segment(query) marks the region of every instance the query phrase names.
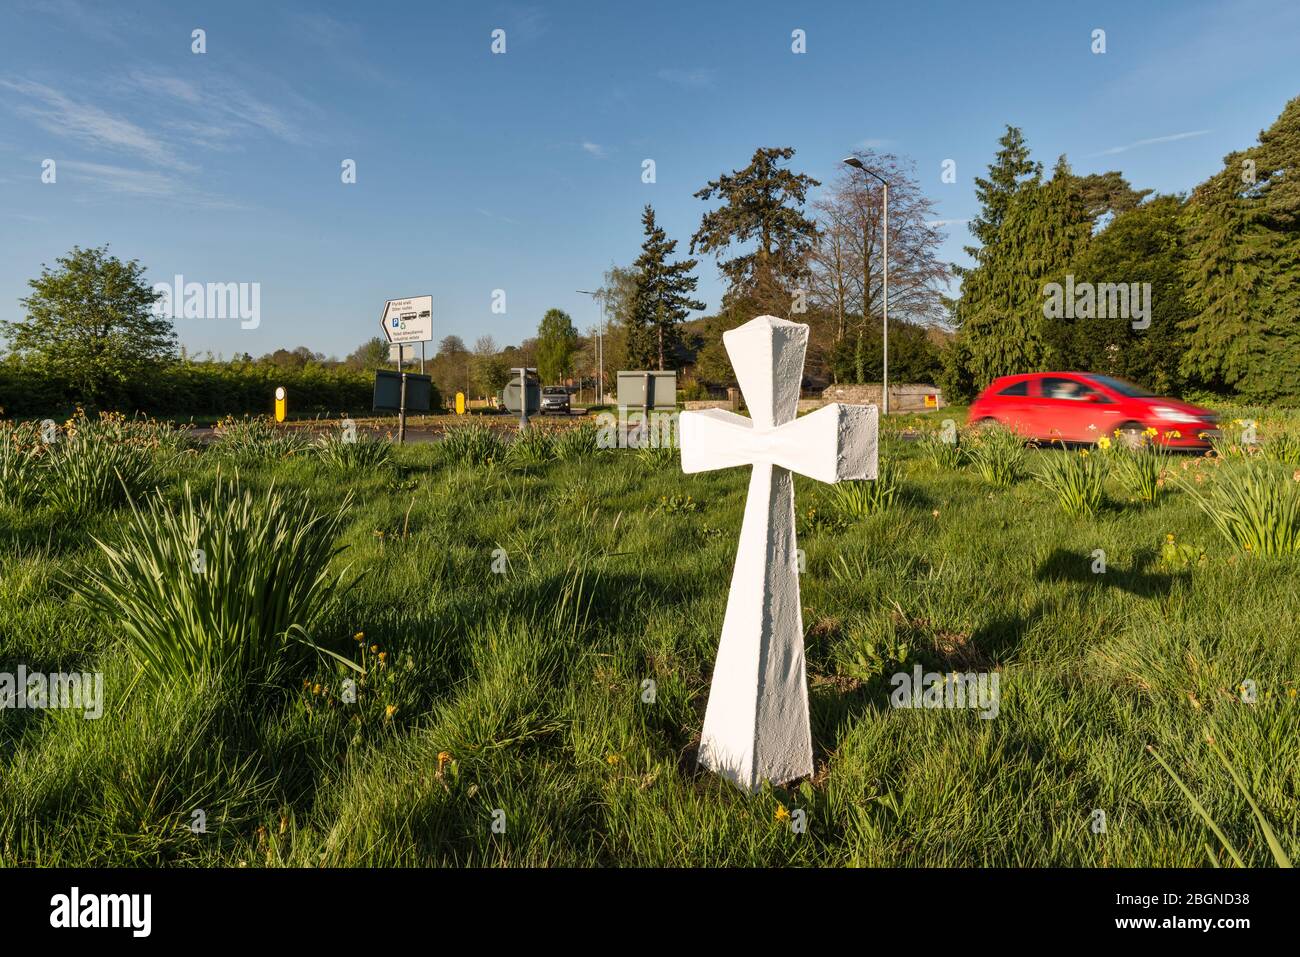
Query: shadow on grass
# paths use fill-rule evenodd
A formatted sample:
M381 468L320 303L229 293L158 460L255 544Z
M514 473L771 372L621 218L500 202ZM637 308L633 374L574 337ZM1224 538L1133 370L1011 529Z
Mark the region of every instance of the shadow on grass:
M1190 581L1190 571L1172 572L1147 571L1156 559L1153 551L1143 551L1136 553L1133 565L1127 570L1108 563L1104 572L1093 572L1095 560L1092 556L1057 548L1035 570L1035 580L1043 582L1068 582L1099 588L1117 588L1139 597L1150 598L1167 596L1177 581Z

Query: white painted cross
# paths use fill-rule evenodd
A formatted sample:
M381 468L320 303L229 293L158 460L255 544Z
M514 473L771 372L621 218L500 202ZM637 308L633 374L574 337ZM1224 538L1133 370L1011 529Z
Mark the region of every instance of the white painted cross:
M793 470L829 484L845 479L875 479L877 474L877 409L873 406L829 405L796 419L809 326L764 315L722 335L752 419L719 409L681 413L679 430L683 473L746 465L753 468L699 751L699 761L744 789L755 790L766 780L779 785L813 773L813 766L796 545Z

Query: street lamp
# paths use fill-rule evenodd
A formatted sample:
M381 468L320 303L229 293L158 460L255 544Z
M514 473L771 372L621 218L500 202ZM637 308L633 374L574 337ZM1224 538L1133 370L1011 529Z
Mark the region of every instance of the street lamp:
M857 156L851 155L842 159L842 163L869 175L881 182L883 187L883 332L882 379L883 412L886 416L889 412L888 371L888 200L889 182L866 167Z
M604 298L600 291L575 290L579 293L587 295L600 300L602 313L602 320L597 329L597 341L596 356L598 365L597 386L597 405L603 405L603 341L606 312L606 306Z

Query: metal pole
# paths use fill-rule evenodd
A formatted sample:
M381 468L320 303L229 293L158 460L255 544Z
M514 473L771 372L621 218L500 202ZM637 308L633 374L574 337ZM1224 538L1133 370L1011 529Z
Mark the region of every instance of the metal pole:
M421 340L421 348L420 371L421 375L425 374L425 342Z
M527 368L520 368L520 428L522 432L528 428L527 406Z
M404 444L406 428L406 408L407 374L403 368L404 345L399 344L398 364L400 375L399 425L398 436L398 444Z
M889 220L888 183L884 183L884 192L883 282L883 355L882 372L883 410L885 415L889 415L888 368L888 262Z

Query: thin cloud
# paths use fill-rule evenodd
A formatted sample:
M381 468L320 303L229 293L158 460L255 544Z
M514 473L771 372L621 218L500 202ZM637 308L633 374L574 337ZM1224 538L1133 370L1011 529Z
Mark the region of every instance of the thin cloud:
M243 135L254 127L286 142L299 144L304 140L301 131L281 110L255 96L245 87L230 79L217 81L205 87L167 73L136 70L127 77L127 87L134 92L173 98L194 109L201 116L196 120L173 121L173 126L205 131L205 135L198 137L205 146L216 131L225 130L225 135L233 138Z
M69 160L61 160L58 167L60 181L92 183L108 192L138 199L164 200L207 209L238 209L239 204L195 190L171 174L153 170L144 170L116 165Z
M672 84L686 88L700 88L712 86L717 73L716 68L698 67L689 69L673 68L666 68L658 70L656 75L659 79Z
M15 105L17 111L32 118L41 128L52 134L69 137L93 148L134 155L154 165L180 171L193 171L196 167L180 159L167 143L129 120L112 114L91 104L77 101L46 85L30 81L0 79L0 87L13 91L27 100Z
M926 221L925 224L928 227L946 227L956 225L964 225L970 222L969 218L961 219L941 219Z
M598 159L605 159L608 154L606 149L599 144L584 140L581 144L581 148L590 155Z
M476 211L481 215L488 218L505 222L514 225L518 225L518 221L514 219L491 211L486 209L478 208Z
M868 138L859 142L859 148L868 149L874 149L885 148L894 145L896 141L889 138Z
M1213 130L1203 129L1172 134L1139 140L1128 144L1109 148L1098 153L1090 154L1090 156L1104 156L1120 154L1135 148L1177 141L1209 134Z

